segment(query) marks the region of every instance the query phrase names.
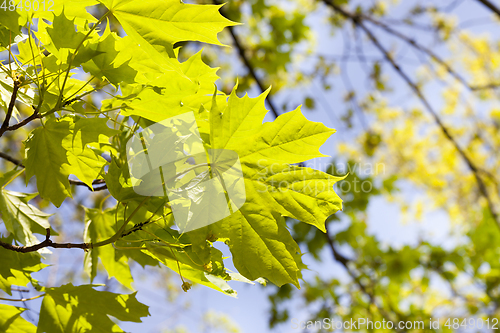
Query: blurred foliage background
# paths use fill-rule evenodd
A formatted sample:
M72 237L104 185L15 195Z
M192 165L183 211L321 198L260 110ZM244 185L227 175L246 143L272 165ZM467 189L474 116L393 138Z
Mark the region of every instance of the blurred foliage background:
M416 321L439 317L442 321L440 332L450 331L444 324L447 318L491 318L500 316L500 102L500 3L486 0L363 0L230 0L220 9L224 16L244 24L225 30L220 38L229 48L204 46L203 57L206 62L221 64L219 88L229 93L237 79L240 92L247 91L254 95L273 85L267 105L271 111L269 120L302 104L307 118L322 122L338 131L322 150L334 159L311 161L308 165L339 175L349 171L349 175L338 187L345 209L327 220L327 235L307 224L289 220L288 224L305 255L311 271L306 273L300 291L288 284L282 287L266 286L270 310L267 320L270 328L290 331L290 319L315 320L327 317L339 320L361 317L373 320ZM236 324L222 314L208 312L199 316L207 332L238 332ZM165 301L176 302L175 310L189 311L189 304L183 304L178 297L177 281L171 284L169 274L155 272L157 286L169 291ZM69 257L58 269L49 271L49 281L76 278L75 259ZM11 136L4 152L14 155L23 148L18 145L27 132L18 131L19 137ZM90 197L84 188L80 200L98 206L104 195L97 192ZM201 49L199 44L191 43L182 48L180 58L184 59ZM83 221L84 211L67 211L74 221ZM152 271L140 271L145 281L153 276ZM216 3L220 1L201 0L184 2ZM30 110L19 110L20 114L29 115ZM96 7L93 11L98 18L100 9Z

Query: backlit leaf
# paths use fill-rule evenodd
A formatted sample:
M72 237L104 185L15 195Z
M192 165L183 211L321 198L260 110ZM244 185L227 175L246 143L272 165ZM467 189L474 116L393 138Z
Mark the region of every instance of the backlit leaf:
M54 288L46 288L46 294L43 300L40 312L40 318L37 333L54 333L81 332L89 331L94 332L124 332L111 320L110 316L122 321L141 322L141 318L149 315L148 307L138 302L136 298L135 294L118 294L105 291L98 291L94 289L92 285L73 286L71 283L63 286Z
M39 253L35 252L25 253L21 253L1 248L0 249L0 289L12 296L11 285L26 286L31 282L36 281L31 277L31 273L36 272L47 266L47 265L41 263L41 257ZM11 240L6 239L2 239L2 241L10 243Z
M189 40L221 45L217 38L217 34L225 27L236 24L222 16L219 12L220 5L198 5L186 4L177 0L155 0L141 1L119 0L102 0L102 2L120 22L126 33L133 38L140 44L148 43L160 52L167 52L173 57L172 45L177 42Z
M20 332L27 333L35 333L37 327L20 316L26 309L18 307L0 304L0 313L2 314L0 317L0 331L6 333L16 333Z
M10 191L1 188L0 191L0 211L3 222L5 225L6 229L14 235L15 239L28 246L36 244L40 241L33 235L33 232L45 235L45 229L50 228L48 218L52 215L44 213L34 206L28 203L29 200L36 196L36 194L33 195Z
M60 206L65 198L71 195L68 177L72 173L90 187L99 174L106 161L87 146L93 143L98 144L100 140L91 126L83 126L88 122L92 123L97 121L84 118L64 117L59 120L49 119L44 126L35 129L25 143L27 152L26 165L27 181L35 174L37 177L37 188L41 196L53 202L56 206ZM114 133L114 131L107 130L103 135ZM75 127L78 122L79 124L76 132ZM106 119L101 120L105 125Z

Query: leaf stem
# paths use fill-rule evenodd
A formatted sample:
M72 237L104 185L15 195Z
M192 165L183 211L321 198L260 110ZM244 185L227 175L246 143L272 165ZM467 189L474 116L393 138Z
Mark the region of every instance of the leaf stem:
M80 48L90 35L97 27L110 13L110 11L108 11L97 21L84 37L77 46L69 62L65 77L63 83L62 87L61 87L57 105L56 106L56 110L59 107L62 100L62 97L64 92L64 88L68 79L72 64Z

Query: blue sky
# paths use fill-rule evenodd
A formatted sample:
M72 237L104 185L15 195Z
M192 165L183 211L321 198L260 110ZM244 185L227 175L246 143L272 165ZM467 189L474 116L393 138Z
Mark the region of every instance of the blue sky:
M180 293L172 303L168 301L169 291L157 286L157 274L149 270L144 271L136 264L133 273L137 280L133 285L138 291L137 298L150 307L151 316L144 319L144 323L139 324L125 323L121 326L126 330L133 332L159 332L166 327L184 326L191 332L221 332L201 327L201 318L205 312L211 310L226 314L246 333L261 332L292 332L290 323L280 325L272 331L268 328L269 308L266 288L231 281L231 286L238 291L238 298L235 299L204 287L195 287L187 293ZM415 243L419 235L424 234L437 244L453 246L453 241L449 240L450 221L445 213L438 211L427 214L421 223L412 222L405 224L401 223L400 212L397 205L389 203L380 197L371 200L368 211L368 232L374 234L382 241L395 246ZM335 157L337 145L341 142L352 140L359 131L349 131L334 119L344 110L343 97L345 89L339 79L334 79L334 88L322 97L323 102L318 100L314 111L303 110L309 120L324 122L329 127L337 128L337 133L332 136L320 150L324 153ZM325 11L320 11L307 19L317 34L318 47L315 53L325 55L341 55L345 44L341 33L331 37L325 23ZM82 265L83 255L80 250L63 251L58 249L51 255L58 257L62 266L58 273L57 267L52 267L39 274L41 282L49 277L49 284L55 285L65 277L61 274L67 269L79 271ZM311 257L306 254L302 260L311 268L303 274L305 279L311 279L317 274L347 278L342 266L332 261L329 254L325 253L324 265L318 266ZM292 101L288 103L290 111L299 105L306 95L317 95L317 83L309 87L285 91L275 96L277 104L293 96ZM391 71L387 70L391 83L395 90L395 100L403 108L418 105L418 101L409 95L409 91ZM491 14L475 3L463 2L453 12L462 19L478 19L489 17ZM357 62L348 62L347 67L354 89L362 93L366 89L365 74ZM308 166L323 169L331 161L328 157L309 162ZM410 187L403 185L403 194L407 200L412 200L420 194ZM395 17L416 2L404 0L399 8L391 13ZM296 314L300 320L308 319L308 313L302 310L299 302L295 302ZM492 25L479 25L470 29L475 32L488 32ZM432 104L441 105L440 96L428 91ZM169 278L179 289L181 284L176 275ZM115 282L100 279L95 283L106 283L116 286ZM423 38L425 35L411 31L412 37ZM73 212L63 209L62 216L71 216ZM229 269L234 269L229 259L225 262ZM220 246L226 255L231 256L226 247ZM313 64L306 61L302 65L305 69ZM439 53L446 57L446 50L439 48ZM259 92L254 90L248 93L255 97ZM389 46L389 39L381 38L385 44ZM272 116L268 115L265 121L272 121ZM418 59L413 55L408 53L408 58ZM37 300L29 305L36 308ZM337 116L328 116L326 112L331 112ZM86 282L84 278L77 277L82 283ZM16 190L25 191L20 185ZM425 41L432 45L431 39Z

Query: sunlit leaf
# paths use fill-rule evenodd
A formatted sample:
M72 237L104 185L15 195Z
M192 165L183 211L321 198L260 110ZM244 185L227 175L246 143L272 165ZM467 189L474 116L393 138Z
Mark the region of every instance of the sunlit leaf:
M60 333L86 331L101 332L124 332L111 320L110 316L123 321L141 322L141 318L149 315L148 307L138 302L136 298L135 294L118 294L105 291L98 291L94 289L92 285L73 286L71 283L60 287L46 289L40 312L40 319L37 332L43 332Z

